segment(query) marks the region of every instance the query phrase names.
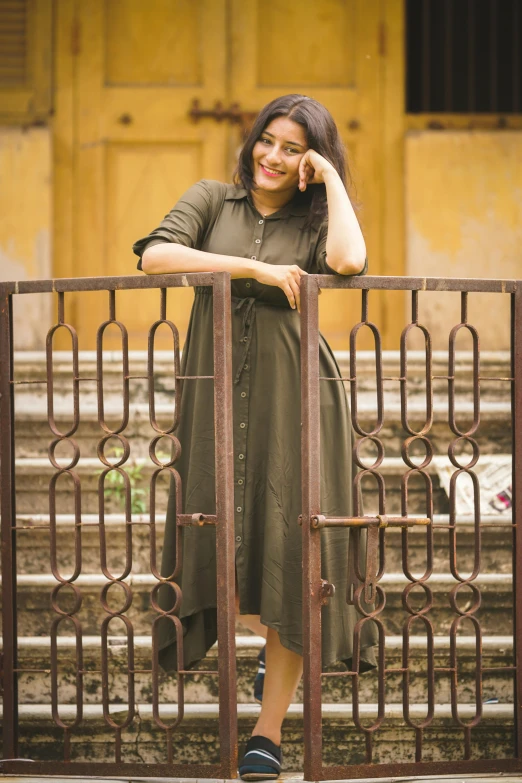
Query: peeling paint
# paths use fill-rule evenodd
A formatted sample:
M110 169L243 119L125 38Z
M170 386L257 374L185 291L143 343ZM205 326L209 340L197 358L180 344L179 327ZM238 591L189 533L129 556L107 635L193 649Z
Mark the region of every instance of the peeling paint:
M522 154L522 133L468 132L463 131L442 133L426 131L406 138L406 239L407 275L425 276L517 279L522 269L522 170L519 165ZM509 306L500 294L470 294L468 298L470 323L479 326L482 350L507 350L510 343ZM449 329L460 321L460 297L456 294L429 293L419 300L419 316L433 334L436 348L444 348ZM505 285L501 283L501 290L505 294Z
M46 128L31 128L24 131L18 127L0 128L0 180L8 185L0 190L0 280L13 281L23 281L49 278L51 274L51 173L52 163L50 130ZM41 348L43 334L51 322L51 298L49 294L42 294L34 297L15 297L13 306L14 320L15 347L19 349ZM15 292L20 290L16 283Z

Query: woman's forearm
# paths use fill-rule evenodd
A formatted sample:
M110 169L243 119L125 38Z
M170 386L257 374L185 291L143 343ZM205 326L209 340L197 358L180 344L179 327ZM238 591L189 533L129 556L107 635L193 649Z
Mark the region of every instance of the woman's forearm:
M363 268L366 256L366 248L363 236L356 216L345 188L337 172L333 171L324 177L326 187L328 208L328 232L326 246L327 264L340 274L351 275L359 273Z
M256 264L260 263L251 259L210 253L186 247L177 243L165 242L148 247L143 254L142 261L142 270L148 274L158 274L230 271L232 279L255 277Z

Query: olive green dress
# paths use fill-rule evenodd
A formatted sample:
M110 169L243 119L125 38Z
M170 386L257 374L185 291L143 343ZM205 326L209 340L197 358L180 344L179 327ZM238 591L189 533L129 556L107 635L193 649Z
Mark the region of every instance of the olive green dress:
M302 532L297 520L301 512L300 453L300 314L290 308L283 290L245 278L232 280L233 413L236 568L241 613L259 615L262 623L278 631L283 646L302 655ZM308 206L299 197L268 217L260 215L245 188L204 179L190 188L156 229L133 245L134 252L141 257L146 247L159 242L174 242L213 253L256 259L269 264L296 264L309 273L336 274L326 263L327 224L305 228ZM208 380L186 380L183 389L178 435L183 450L176 466L182 478L182 513L215 513L215 488L213 386ZM183 595L180 615L184 630L184 665L188 668L203 658L216 639L216 583L215 528L184 528L182 572L179 581ZM342 383L321 383L321 514L341 516L352 514L352 431L348 404ZM354 626L359 617L353 606L346 605L349 535L347 528L322 530L322 576L337 588L322 614L322 653L324 666L337 661L351 662ZM212 288L197 287L182 358L182 376L213 375ZM161 569L164 577L172 573L175 555L175 488L171 489ZM160 663L166 671L174 670L177 664L173 624L167 623L160 632ZM372 622L364 624L360 670L374 666L375 628ZM330 347L320 336L320 375L330 377L341 375ZM172 600L172 591L165 591L165 605Z

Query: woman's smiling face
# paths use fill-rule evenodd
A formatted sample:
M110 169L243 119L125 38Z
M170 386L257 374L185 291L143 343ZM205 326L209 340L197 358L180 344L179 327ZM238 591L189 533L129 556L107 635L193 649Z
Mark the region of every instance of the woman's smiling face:
M256 185L265 191L280 192L287 190L293 191L297 188L299 180L299 164L308 147L305 131L303 126L286 117L277 117L268 124L255 144L252 152L253 176Z

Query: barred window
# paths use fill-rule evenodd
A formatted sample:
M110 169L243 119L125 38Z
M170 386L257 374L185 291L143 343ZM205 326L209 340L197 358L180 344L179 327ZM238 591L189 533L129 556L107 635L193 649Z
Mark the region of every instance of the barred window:
M52 16L53 4L47 0L0 0L0 125L39 122L47 122L50 113L52 102L51 85L52 63Z
M514 113L522 111L522 0L406 0L406 111L410 113L431 112L476 113Z

